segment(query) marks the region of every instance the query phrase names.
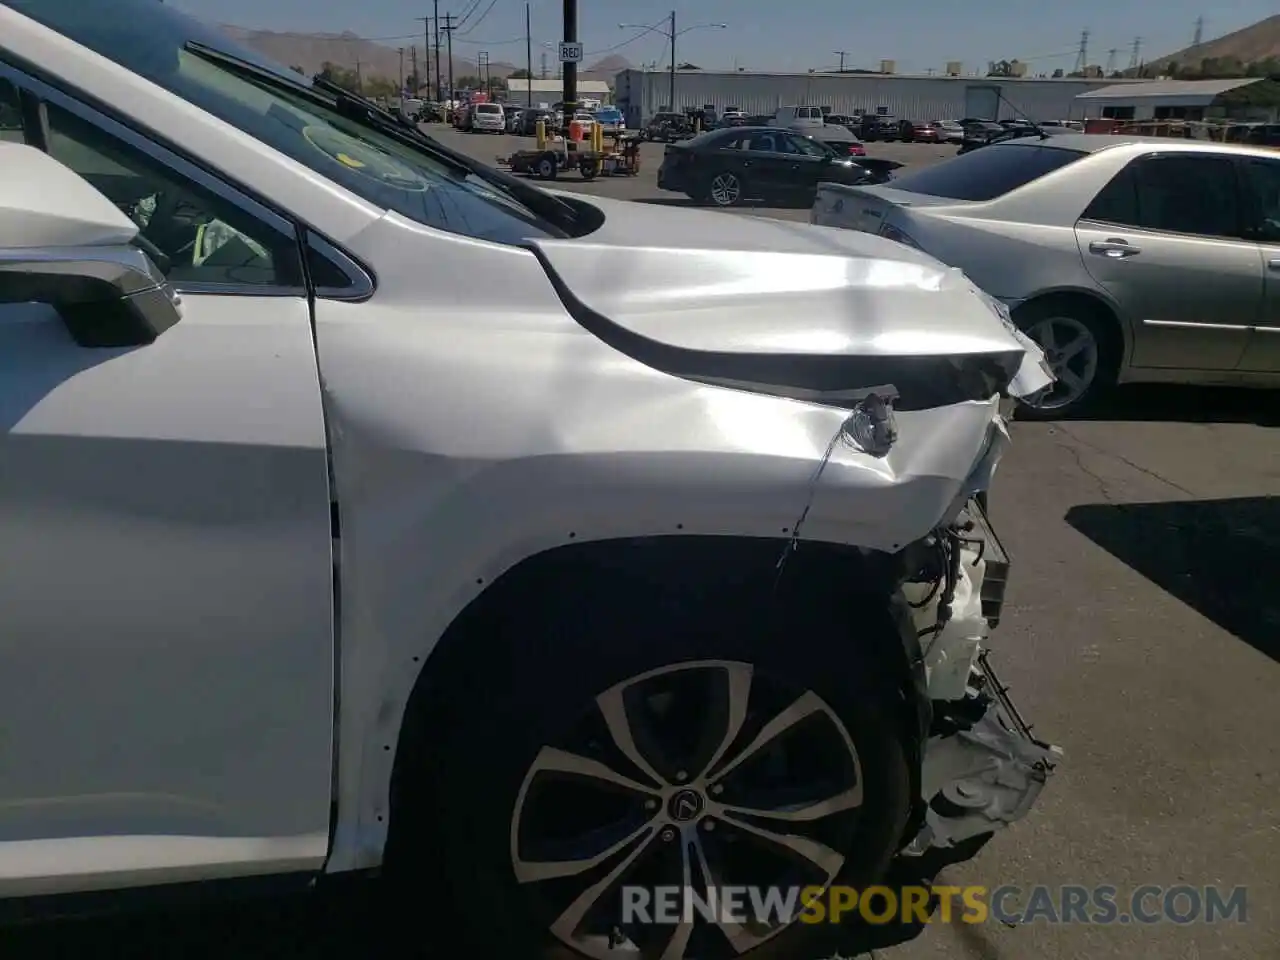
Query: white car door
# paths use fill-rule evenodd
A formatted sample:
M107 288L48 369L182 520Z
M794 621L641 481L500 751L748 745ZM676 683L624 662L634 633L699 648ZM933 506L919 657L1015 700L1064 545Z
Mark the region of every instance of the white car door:
M332 540L325 426L298 230L289 221L132 130L0 63L0 99L23 116L22 136L77 171L141 223L148 244L171 258L165 273L182 298L183 319L145 347L79 347L52 308L0 303L0 897L319 868L327 855L333 747L334 661Z

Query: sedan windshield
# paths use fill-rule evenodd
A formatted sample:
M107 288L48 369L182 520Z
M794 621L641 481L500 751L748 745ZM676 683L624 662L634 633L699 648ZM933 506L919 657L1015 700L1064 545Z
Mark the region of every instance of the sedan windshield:
M562 236L562 232L507 194L423 150L353 120L325 101L263 83L227 70L185 48L189 42L212 47L310 88L310 80L231 40L226 34L154 0L0 0L4 4L157 84L262 141L376 205L439 229L504 243L518 243L533 237Z

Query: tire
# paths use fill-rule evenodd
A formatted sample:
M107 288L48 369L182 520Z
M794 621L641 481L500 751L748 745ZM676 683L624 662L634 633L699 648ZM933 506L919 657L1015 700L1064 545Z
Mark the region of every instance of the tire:
M1039 420L1059 419L1087 413L1104 400L1115 384L1123 347L1117 323L1102 307L1082 298L1070 297L1049 297L1025 304L1013 313L1014 323L1046 350L1046 359L1060 379L1048 392L1032 402L1020 401L1017 413L1018 419ZM1079 337L1088 338L1081 350L1068 354Z
M551 181L557 179L558 169L558 165L555 159L549 156L544 156L538 162L535 168L539 179Z
M732 171L722 170L708 176L702 191L704 201L718 207L727 208L741 204L746 197L746 183L740 175Z
M393 809L387 878L422 910L424 877L440 875L449 919L473 948L523 957L622 956L554 924L589 886L627 860L642 871L680 864L681 850L696 837L716 864L722 851L754 839L714 804L745 802L732 773L737 752L771 719L804 703L813 726L795 724L769 742L784 750L802 740L804 756L823 756L861 787L861 804L802 824L778 822L780 831L818 836L837 857L812 876L862 888L883 879L901 842L912 800L897 687L866 640L869 631L898 629L885 601L872 601L848 637L831 637L831 609L824 618L812 607L784 615L767 601L771 592L737 583L693 584L693 576L662 584L628 579L622 589L606 588L584 571L595 587L567 599L550 589L530 592L491 619L440 688L453 696L411 741L426 746L414 760L423 777ZM647 779L642 769L622 757L628 752L661 771L671 785L645 805L633 794L617 816L642 825L634 848L616 846L619 832L601 843L585 775L567 790L553 771L584 768L574 759L588 752L633 781ZM537 879L535 844L539 824L547 828L543 836L596 844L577 848L581 858L614 847L587 875ZM673 697L667 707L684 718L667 744L677 753L625 750L661 727L640 722L643 694ZM816 938L830 935L820 926L796 922L744 952L758 959L810 956ZM625 931L643 950L631 957L659 957L676 928L643 923ZM722 884L796 884L796 876L774 876L772 853L784 849L761 839L759 877L737 873ZM432 839L395 828L400 808L439 826ZM716 766L725 792L703 791L702 762L732 742ZM829 638L820 657L794 656L796 631ZM612 738L606 717L623 717L635 736ZM640 873L627 882L651 886L672 884L669 875ZM852 780L826 783L821 797L837 797ZM551 844L540 857L545 863L570 859ZM727 734L734 715L745 717L738 740ZM813 804L817 793L788 801ZM753 769L762 755L748 751Z
M579 171L583 180L587 181L594 180L598 174L598 167L596 161L583 159L579 165Z

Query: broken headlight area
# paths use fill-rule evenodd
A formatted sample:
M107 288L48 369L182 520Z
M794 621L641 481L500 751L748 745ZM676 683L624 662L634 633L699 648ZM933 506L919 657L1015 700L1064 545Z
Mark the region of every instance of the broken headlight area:
M902 587L919 637L928 697L933 707L933 724L922 756L921 799L925 805L924 824L902 853L919 856L931 848L949 848L997 830L1026 816L1061 757L1061 749L1035 738L991 666L985 644L991 629L999 622L1010 560L979 503L971 501L950 524L940 528L915 547L920 570Z

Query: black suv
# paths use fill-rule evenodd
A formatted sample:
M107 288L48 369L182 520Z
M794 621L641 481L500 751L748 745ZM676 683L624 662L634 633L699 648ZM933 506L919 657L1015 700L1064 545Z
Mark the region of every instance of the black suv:
M866 114L861 117L861 125L854 131L862 141L896 141L901 137L900 121L892 115L882 115Z

